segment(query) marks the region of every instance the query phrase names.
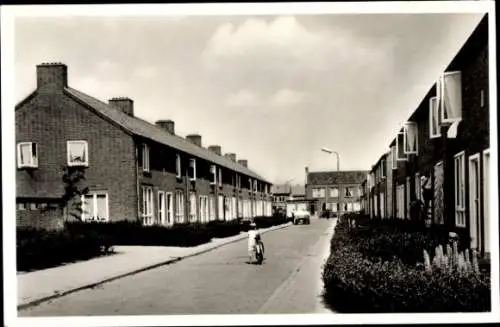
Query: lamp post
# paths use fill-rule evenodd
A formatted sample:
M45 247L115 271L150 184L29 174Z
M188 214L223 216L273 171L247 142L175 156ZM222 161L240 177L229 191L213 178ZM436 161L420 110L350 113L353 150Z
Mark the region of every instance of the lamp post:
M330 154L334 153L336 155L337 161L337 172L340 172L340 157L337 151L334 151L328 148L324 147L320 149L322 150L320 151ZM338 202L339 211L338 214L340 218L340 216L342 212L342 205ZM340 183L338 183L338 201L340 198Z

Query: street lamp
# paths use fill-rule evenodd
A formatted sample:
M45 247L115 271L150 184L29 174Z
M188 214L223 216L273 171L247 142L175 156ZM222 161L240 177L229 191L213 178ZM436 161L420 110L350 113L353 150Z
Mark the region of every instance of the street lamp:
M325 147L324 147L320 149L322 150L320 151L330 154L334 153L336 155L337 161L337 171L339 174L340 170L340 157L338 153L339 152L337 152ZM342 210L342 206L339 202L338 204L339 210L339 217L340 217ZM338 201L340 198L340 181L338 184L338 192L339 196L338 197Z

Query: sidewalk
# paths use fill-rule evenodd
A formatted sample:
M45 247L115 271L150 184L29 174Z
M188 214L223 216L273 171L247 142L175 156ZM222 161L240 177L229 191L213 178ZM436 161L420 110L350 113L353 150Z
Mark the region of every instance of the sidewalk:
M220 239L213 239L211 242L190 248L178 247L144 246L115 246L115 254L57 267L26 273L17 274L18 292L18 310L83 289L95 287L100 284L140 272L176 262L186 258L202 254L222 246L242 240L248 236L245 232L238 235ZM263 233L288 227L292 224L289 223L259 230Z

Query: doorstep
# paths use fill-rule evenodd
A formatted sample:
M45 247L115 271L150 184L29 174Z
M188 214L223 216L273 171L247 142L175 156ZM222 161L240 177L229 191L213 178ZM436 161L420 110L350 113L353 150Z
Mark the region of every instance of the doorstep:
M183 247L139 246L114 246L115 254L100 257L84 261L64 265L56 267L17 275L18 309L22 309L81 290L95 287L101 284L141 272L177 262L183 259L202 254L216 249L222 246L240 241L247 237L247 233L243 232L237 235L225 238L213 239L209 242L198 246L189 248ZM263 233L288 227L290 223L259 230Z

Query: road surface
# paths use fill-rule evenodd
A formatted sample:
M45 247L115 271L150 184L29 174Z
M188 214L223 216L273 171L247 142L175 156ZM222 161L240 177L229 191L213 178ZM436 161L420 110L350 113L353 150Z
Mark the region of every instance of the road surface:
M20 311L19 316L124 315L208 314L237 314L270 313L275 314L298 313L320 313L331 312L321 305L321 268L327 254L332 227L332 221L320 219L312 219L310 225L302 225L292 226L263 234L263 239L265 246L265 262L261 265L248 264L246 240L227 245L210 252L183 260L176 263L140 273L101 285L93 289L84 290Z

